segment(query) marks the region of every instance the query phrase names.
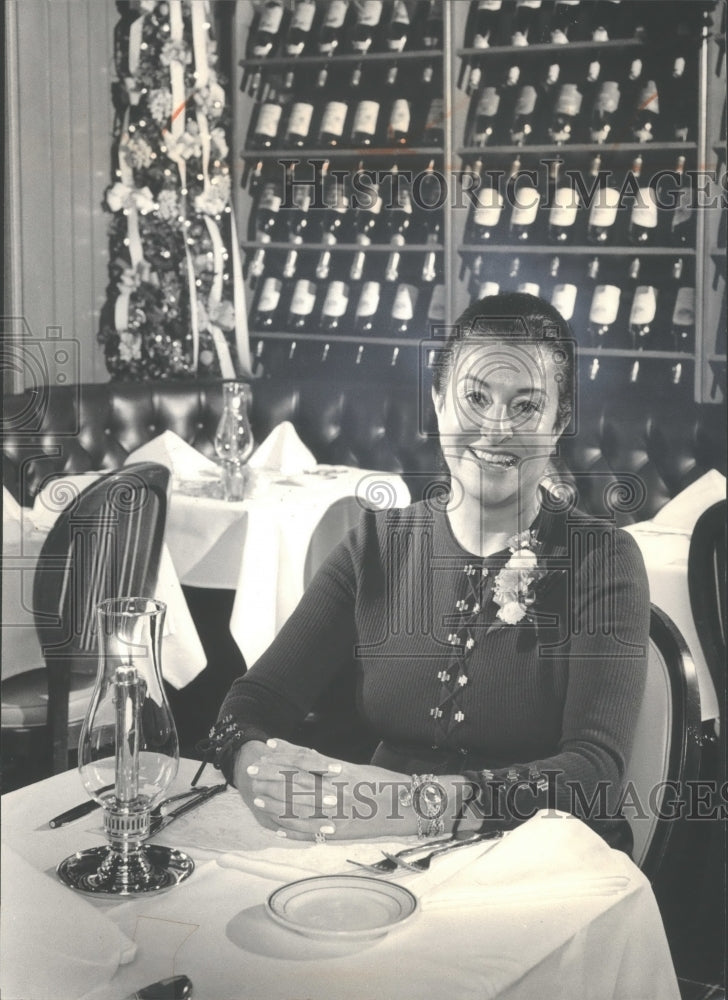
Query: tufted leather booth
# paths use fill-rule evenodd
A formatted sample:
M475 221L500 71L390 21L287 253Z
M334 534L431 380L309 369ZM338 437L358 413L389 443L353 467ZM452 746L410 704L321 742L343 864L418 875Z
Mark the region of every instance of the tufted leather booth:
M207 455L214 456L213 439L221 411L220 383L112 383L60 386L5 397L3 432L4 480L11 492L27 505L49 475L119 467L128 454L168 428ZM672 497L712 467L726 472L725 428L719 406L653 401L639 393L622 392L610 400L582 391L573 426L562 440L555 463L561 474L576 485L579 506L595 514L615 516L620 525L651 517ZM415 498L421 495L434 474L441 477L443 466L434 432L435 424L428 387L414 382L335 382L312 378L272 378L254 382L251 420L256 440L260 441L280 422L288 419L320 462L402 472Z

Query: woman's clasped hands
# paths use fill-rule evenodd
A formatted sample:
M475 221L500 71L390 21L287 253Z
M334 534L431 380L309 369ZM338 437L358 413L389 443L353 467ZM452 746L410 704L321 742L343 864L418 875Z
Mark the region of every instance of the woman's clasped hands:
M323 842L331 838L346 840L382 836L395 832L403 836L416 832L416 817L399 805L399 791L409 780L403 775L367 764L363 765L331 759L314 750L289 743L281 739L270 739L265 743L254 741L244 744L237 756L235 767L235 782L243 800L263 826L274 831L279 836L298 840Z

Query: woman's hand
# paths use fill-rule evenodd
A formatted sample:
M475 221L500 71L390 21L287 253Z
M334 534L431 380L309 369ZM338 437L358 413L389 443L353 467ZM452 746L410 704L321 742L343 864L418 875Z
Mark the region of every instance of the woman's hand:
M328 758L313 750L274 738L267 743L251 742L244 744L236 758L235 781L241 796L261 824L282 836L300 840L353 839L387 836L399 837L417 833L417 817L412 809L399 804L399 790L409 788L410 777L369 765L358 765Z

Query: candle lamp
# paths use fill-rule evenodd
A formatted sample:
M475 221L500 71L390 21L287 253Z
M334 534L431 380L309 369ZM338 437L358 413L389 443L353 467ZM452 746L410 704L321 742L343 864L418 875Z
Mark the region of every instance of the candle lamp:
M179 850L145 843L150 833L151 812L175 779L179 762L178 740L173 717L165 692L161 672L161 643L166 607L162 602L143 597L125 597L106 600L97 607L98 646L99 654L96 682L80 736L78 764L81 780L89 796L103 806L105 831L109 844L70 855L57 868L60 879L67 885L82 892L115 896L145 894L169 888L190 875L195 863Z

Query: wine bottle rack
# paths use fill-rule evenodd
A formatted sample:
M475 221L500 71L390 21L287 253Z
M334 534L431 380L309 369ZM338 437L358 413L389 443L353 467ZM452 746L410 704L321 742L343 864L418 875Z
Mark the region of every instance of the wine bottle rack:
M233 95L234 194L242 254L248 267L257 253L268 261L261 275L247 274L253 351L265 370L300 368L352 364L372 377L416 368L428 325L426 300L442 281L437 323L449 325L490 277L504 289L539 285L540 294L550 299L557 281L577 285L576 336L582 350L586 379L618 363L652 390L680 393L718 402L725 390L724 278L725 247L720 231L720 209L696 211L688 239L674 244L670 210L660 207L656 239L632 243L623 211L618 234L601 243L586 239L590 204L579 206L573 240L554 243L547 224L553 190L540 174L537 189L543 197L528 239L515 238L511 225L512 206L506 198L499 227L491 240L472 239L474 209L463 175L502 171L506 182L514 164L522 171L560 158L561 172L609 170L622 177L635 170L640 186L661 170L693 171L724 159L720 117L726 85L720 33L725 1L671 4L669 17L679 24L681 7L689 10L687 34L673 33L671 47L660 49L664 28L651 5L622 5L623 18L614 16L617 5L582 0L567 45L548 40L558 4L545 0L535 14L513 0L503 0L499 17L490 17L497 40L484 48L473 43L478 2L444 0L441 42L434 48L421 46L422 13L438 6L426 0L406 2L413 28L404 51L386 51L382 38L393 9L391 0L383 5L379 39L367 53L345 51L345 31L351 31L358 0L350 1L343 40L334 54L318 54L310 44L293 59L279 47L297 0L283 0L284 23L277 52L251 56L251 40L259 24L260 4L236 0L232 51L242 73L242 85ZM354 239L352 229L328 245L310 231L300 239L279 228L264 237L255 229L262 189L290 159L300 161L295 178L315 176L302 173L310 161L327 161L328 172L398 169L416 176L429 167L445 179L448 200L435 236L425 240L410 232L402 245L391 245L383 228L369 245ZM265 275L281 280L285 259L293 251L316 289L315 312L321 312L326 282L345 280L351 285L345 320L332 329L321 329L314 320L301 329L290 329L281 303L275 325L255 329L256 309ZM282 141L291 105L322 70L327 84L315 95L314 122L320 121L325 102L378 98L381 107L378 133L368 146L358 147L345 134L337 146L317 143L314 128L298 146ZM497 85L511 65L520 69L519 87L534 86L538 98L534 129L524 142L510 142L503 132L511 123L499 120L500 134L486 142L473 142L474 112L484 87ZM444 129L432 144L413 133L404 145L396 146L381 125L399 95L410 100L413 121L425 115L414 80L429 67L443 103ZM593 260L603 283L620 289L619 336L593 344L582 327L590 315L582 300L587 284L578 271ZM576 80L584 95L575 141L554 143L545 132L562 85ZM589 142L589 117L604 80L616 79L622 87L622 106L609 141ZM630 305L639 288L655 289L659 332L630 342L624 326L635 311ZM695 339L683 338L680 350L669 349L677 309L677 289L695 286ZM283 106L280 128L265 148L254 148L252 132L270 89ZM381 283L380 314L366 331L356 329L354 299L369 280ZM625 115L643 113L635 98L654 77L661 97L655 134ZM398 285L411 285L417 305L405 335L394 334L390 312ZM369 90L344 94L339 83L360 70ZM365 254L365 274L349 280L344 269L356 254ZM320 288L312 268L322 252L332 259ZM562 74L549 92L538 83L555 63ZM394 253L400 270L392 282L382 279L382 269ZM426 254L438 277L424 282L416 274ZM678 130L689 105L690 117L681 141L671 139L665 121ZM513 114L515 95L502 91L498 115ZM590 33L604 14L613 36L593 39ZM669 64L677 55L684 58L684 77L674 83ZM529 44L512 44L511 35L523 19ZM385 92L384 80L395 65L399 90ZM627 270L637 258L643 283L629 282ZM293 73L296 83L280 100L276 89ZM313 32L319 30L327 4L318 2ZM284 294L296 294L290 276ZM665 302L676 301L672 321Z

